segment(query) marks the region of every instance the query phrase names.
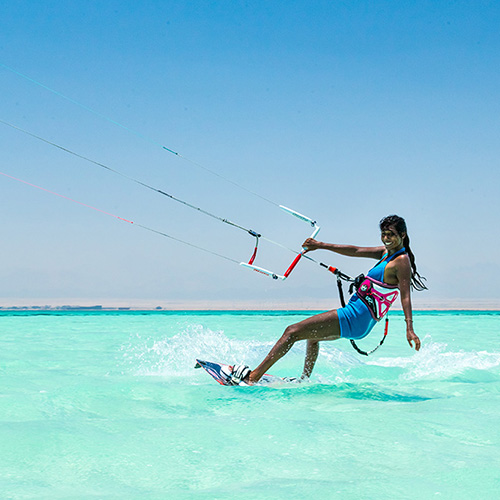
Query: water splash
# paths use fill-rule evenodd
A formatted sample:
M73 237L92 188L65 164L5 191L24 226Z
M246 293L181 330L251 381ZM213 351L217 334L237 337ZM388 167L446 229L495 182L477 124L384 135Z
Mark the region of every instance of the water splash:
M462 374L470 370L488 371L500 366L500 353L483 351L449 351L446 343L433 342L428 338L420 352L411 355L407 357L381 358L367 362L368 365L384 367L395 367L405 369L400 378L408 380L423 379L440 380L449 379Z
M172 336L164 336L158 339L158 335L145 338L138 335L132 337L127 345L123 347L121 364L128 365L128 372L140 376L179 376L185 378L198 377L193 369L196 358L232 364L237 363L245 363L252 367L259 365L276 341L265 341L257 339L245 340L232 338L226 335L223 330L214 330L199 324L182 325L179 332ZM345 382L344 370L364 364L354 355L336 348L332 345L326 345L321 349L319 364L323 370L333 374L336 380ZM300 376L305 354L305 341L294 346L290 352L273 368L273 373L283 376ZM331 383L330 377L318 375L321 383Z
M230 338L221 331L214 331L201 325L189 325L172 337L159 339L153 338L143 339L136 336L124 349L124 361L129 364L131 370L135 375L150 376L193 376L193 369L196 358L218 361L230 364L244 362L248 364L257 364L271 347L272 342L261 342L254 340L247 340L243 341Z
M500 374L497 369L500 365L500 353L483 351L450 351L446 343L432 342L429 335L421 351L407 356L379 357L372 359L363 359L346 350L339 349L330 343L324 343L320 351L320 357L312 379L315 383L333 385L348 383L361 384L366 382L377 383L405 384L416 380L443 381L461 377L461 381L473 381L478 378L484 381L484 376L497 378ZM221 330L213 330L201 324L180 325L178 333L171 335L156 335L145 338L136 334L122 350L121 366L128 365L127 372L137 376L180 377L191 382L199 379L199 374L193 369L196 358L217 361L230 364L245 363L252 367L261 362L275 342L256 339L243 340L230 337ZM305 352L305 342L300 342L273 367L272 374L282 376L300 376Z

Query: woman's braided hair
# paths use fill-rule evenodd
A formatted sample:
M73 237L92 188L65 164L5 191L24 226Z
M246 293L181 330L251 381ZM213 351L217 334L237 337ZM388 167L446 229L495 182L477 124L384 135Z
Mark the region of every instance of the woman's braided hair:
M410 240L407 231L406 223L404 219L396 215L389 215L381 220L379 226L381 231L382 231L391 227L395 229L400 236L404 234L403 244L410 260L412 271L411 284L411 288L415 290L420 291L427 289L427 288L423 282L427 279L421 276L417 271L414 255L410 247Z

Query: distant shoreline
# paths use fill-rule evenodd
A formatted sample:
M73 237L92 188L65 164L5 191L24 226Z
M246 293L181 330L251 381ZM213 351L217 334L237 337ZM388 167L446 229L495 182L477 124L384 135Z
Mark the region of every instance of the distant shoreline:
M300 301L235 301L213 300L176 301L132 300L114 300L92 301L88 299L50 299L46 301L34 299L5 299L0 301L0 311L101 311L293 311L316 312L341 307L337 300ZM437 299L435 300L414 300L412 308L416 311L500 311L500 300L482 299ZM401 311L399 304L392 310Z

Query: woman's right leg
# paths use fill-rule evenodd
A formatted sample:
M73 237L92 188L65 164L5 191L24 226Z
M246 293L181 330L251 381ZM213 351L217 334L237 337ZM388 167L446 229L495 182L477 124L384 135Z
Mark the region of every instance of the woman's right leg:
M256 382L280 359L291 349L295 342L302 340L311 340L315 341L326 340L335 340L340 338L340 326L337 311L334 310L316 315L286 328L284 333L260 365L249 374L249 383ZM310 372L315 364L311 364Z

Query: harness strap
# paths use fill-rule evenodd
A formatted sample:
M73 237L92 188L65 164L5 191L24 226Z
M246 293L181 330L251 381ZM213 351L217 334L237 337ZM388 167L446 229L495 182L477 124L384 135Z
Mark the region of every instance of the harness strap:
M340 299L342 307L345 307L346 304L345 301L342 284L341 278L338 275L337 278L337 285L339 292Z
M353 339L350 339L351 344L356 351L360 354L366 356L367 356L371 354L377 350L384 342L386 338L388 332L389 318L387 317L386 316L384 333L382 339L379 344L379 345L374 348L374 349L367 352L364 351L359 348Z

